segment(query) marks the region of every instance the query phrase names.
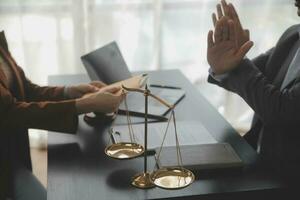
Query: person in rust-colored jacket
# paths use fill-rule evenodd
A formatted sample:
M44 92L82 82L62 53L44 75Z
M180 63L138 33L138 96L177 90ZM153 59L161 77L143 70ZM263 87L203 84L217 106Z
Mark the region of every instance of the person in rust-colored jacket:
M31 173L31 162L29 150L28 128L33 128L69 133L75 133L77 128L79 114L91 112L96 112L109 113L115 111L118 107L122 97L118 87L107 89L102 88L105 84L101 82L93 82L89 84L83 84L75 86L65 87L41 87L33 83L27 79L23 71L17 64L10 53L3 30L0 34L0 200L5 199L28 199L32 200L37 199L41 200L46 198L46 191Z

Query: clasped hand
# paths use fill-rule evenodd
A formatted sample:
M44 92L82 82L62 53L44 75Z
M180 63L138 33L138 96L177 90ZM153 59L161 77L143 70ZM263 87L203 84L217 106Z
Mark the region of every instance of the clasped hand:
M254 44L249 38L249 31L243 29L241 25L237 14L232 4L227 4L225 0L222 0L222 9L220 4L217 5L218 20L215 14L212 15L213 21L215 27L214 31L210 30L208 34L207 43L207 58L208 62L211 67L214 74L218 75L226 73L236 68L241 61Z
M106 86L106 84L100 81L94 81L88 84L82 84L71 86L66 87L65 92L65 94L68 98L73 99L80 98L86 94L91 93L97 92L100 89Z
M110 87L106 87L107 85L101 82L97 81L98 82L92 82L89 84L83 84L76 86L74 86L67 88L69 93L68 95L76 99L76 105L77 113L80 114L92 112L105 113L110 113L116 111L124 97L125 96L121 93L122 88L117 86Z

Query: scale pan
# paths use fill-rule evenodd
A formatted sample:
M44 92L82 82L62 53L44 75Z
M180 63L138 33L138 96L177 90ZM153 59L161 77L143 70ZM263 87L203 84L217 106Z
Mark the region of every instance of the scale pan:
M153 172L151 178L154 184L159 187L165 189L171 189L169 190L176 189L180 189L188 186L188 185L192 184L195 178L194 174L190 171L184 168L176 167L172 168L162 168L157 170Z
M105 154L110 157L113 158L121 160L130 159L137 157L143 154L144 152L144 147L138 144L134 143L115 143L117 144L113 144L105 148Z

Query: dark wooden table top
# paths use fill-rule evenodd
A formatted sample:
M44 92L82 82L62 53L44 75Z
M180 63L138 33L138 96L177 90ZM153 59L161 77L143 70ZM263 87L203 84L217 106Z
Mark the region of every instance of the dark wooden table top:
M145 190L135 188L130 185L131 179L134 175L143 171L143 158L138 158L130 160L122 161L112 159L105 156L104 151L109 139L106 129L111 125L107 123L100 124L97 128L92 127L86 124L80 116L78 131L75 135L51 132L48 134L48 200L104 200L163 199L173 198L180 199L217 199L252 198L263 195L274 194L284 188L284 184L273 174L269 173L269 170L261 167L258 163L258 155L247 143L218 112L200 93L180 71L174 70L149 72L151 83L176 86L182 87L186 92L186 96L176 107L177 121L197 121L203 124L206 128L218 142L229 142L241 158L246 165L242 170L232 171L227 170L223 171L201 172L196 172L196 181L188 187L178 190L166 190L158 188L154 188ZM88 82L87 76L83 74L79 75L71 75L49 76L49 85L73 84ZM154 168L154 160L153 156L149 156L149 170ZM133 119L137 121L142 119Z

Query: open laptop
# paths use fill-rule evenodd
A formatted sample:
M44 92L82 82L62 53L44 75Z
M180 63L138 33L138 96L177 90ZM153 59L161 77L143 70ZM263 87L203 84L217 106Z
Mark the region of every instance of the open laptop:
M107 84L111 84L120 81L130 78L132 75L129 70L125 61L120 51L116 42L112 42L81 57L82 62L89 76L92 81L100 80ZM185 93L182 89L178 88L168 87L169 88L157 86L152 87L150 82L150 89L153 94L158 96L167 101L169 104L174 105L178 103L185 95ZM138 116L144 116L144 96L138 93L129 93L127 96L127 102L129 111L131 115ZM149 100L148 111L149 109L149 117L162 120L166 120L165 116L170 109L166 107L150 97ZM125 107L124 103L121 103L119 111L121 114L125 112Z

